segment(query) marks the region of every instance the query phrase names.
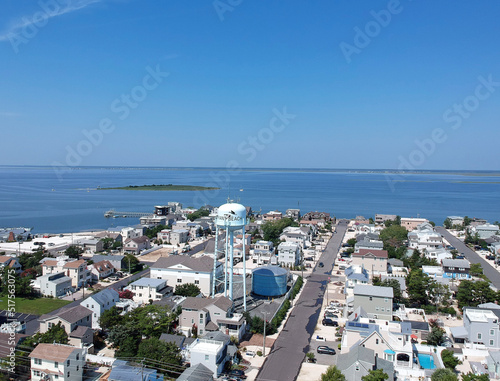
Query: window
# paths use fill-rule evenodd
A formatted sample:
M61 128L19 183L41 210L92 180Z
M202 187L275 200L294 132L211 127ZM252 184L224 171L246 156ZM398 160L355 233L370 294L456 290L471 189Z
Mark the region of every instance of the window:
M209 355L205 355L205 361L209 361Z
M379 311L379 307L377 305L375 309L377 310L375 311Z
M197 284L195 285L199 284L199 280L194 280L194 284Z
M376 339L376 344L379 344L379 339Z
M494 335L494 329L491 329L490 331L490 335Z
M494 345L494 340L492 339L489 340L489 345L492 346Z
M385 297L384 302L388 303L388 298L386 298Z
M77 353L76 356L76 360L79 360L79 353Z
M482 339L482 334L480 333L477 334L477 339L480 340Z
M34 358L34 364L36 365L40 365L42 364L42 360L37 358Z
M178 277L177 282L178 283L182 283L182 279L179 279Z
M51 329L54 325L54 323L50 322L48 324L48 328Z
M370 296L369 299L371 302L373 300L372 296Z
M59 363L57 361L54 363L54 367L57 368L58 368Z
M77 364L76 371L79 371L79 366Z
M70 372L68 370L67 375L67 377L70 377Z
M36 370L33 371L34 376L41 376L41 375L40 371Z
M67 366L70 366L70 360L67 360Z

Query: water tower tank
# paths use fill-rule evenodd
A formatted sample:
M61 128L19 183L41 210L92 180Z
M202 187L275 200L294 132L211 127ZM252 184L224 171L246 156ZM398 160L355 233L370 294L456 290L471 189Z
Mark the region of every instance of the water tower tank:
M288 274L287 270L278 266L263 266L255 269L252 273L252 293L263 296L272 297L284 295L287 291L287 282Z
M228 227L230 230L234 230L241 229L246 223L246 209L243 205L235 203L226 203L218 208L217 217L215 221L216 225L220 228L224 228Z

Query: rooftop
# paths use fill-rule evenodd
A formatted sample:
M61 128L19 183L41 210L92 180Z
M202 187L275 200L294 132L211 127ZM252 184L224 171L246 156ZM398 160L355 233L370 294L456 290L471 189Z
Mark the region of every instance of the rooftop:
M364 295L368 296L387 297L393 298L393 288L391 287L385 287L369 285L365 285L357 284L354 288L354 295Z
M72 346L59 344L51 344L41 343L36 346L34 350L30 353L29 358L35 358L53 361L63 362L76 350L82 351L77 348Z

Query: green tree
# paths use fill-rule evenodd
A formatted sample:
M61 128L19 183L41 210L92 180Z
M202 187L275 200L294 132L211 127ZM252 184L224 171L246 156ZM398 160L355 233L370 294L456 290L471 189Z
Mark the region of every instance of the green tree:
M362 381L383 381L388 379L389 377L387 373L386 373L381 369L377 369L375 370L369 370L369 373L361 378Z
M466 306L476 307L480 304L490 302L494 302L497 296L497 294L490 287L489 282L482 280L473 282L469 280L462 280L459 285L456 296L458 303L459 308L462 308Z
M327 370L326 372L321 375L321 381L346 381L345 377L341 372L336 366L330 366Z
M458 377L457 376L454 372L449 369L444 368L442 369L438 369L433 373L431 377L431 381L458 381Z
M168 306L151 305L147 305L141 308L137 308L125 315L125 320L132 324L139 333L147 337L160 337L161 333L171 333L173 330L173 326L176 316L170 309Z
M422 269L412 269L406 279L407 291L409 298L410 303L413 303L419 305L425 305L428 301L428 297L427 293L430 281L428 274L423 273Z
M430 302L435 305L438 306L448 305L451 297L451 293L448 286L430 279L428 286L428 294Z
M108 335L108 339L112 344L113 347L117 349L114 357L135 357L137 353L138 347L141 340L141 335L139 331L130 323L126 323L115 326L111 328Z
M489 377L487 374L475 375L474 373L470 372L466 374L463 374L462 377L462 381L489 381Z
M174 295L178 295L188 297L195 297L199 295L201 291L201 289L196 285L192 283L187 283L185 284L177 285L175 289Z
M427 344L433 346L438 346L442 344L444 340L445 335L445 331L441 328L437 326L433 326L427 338Z
M445 367L449 369L454 370L455 368L460 362L454 355L453 351L445 349L441 353L441 358Z
M385 287L389 287L393 288L394 302L399 303L402 301L401 285L397 279L386 279L384 280L379 282L378 286ZM372 284L376 285L375 282Z
M469 272L471 276L481 277L483 275L483 271L482 267L480 263L471 263Z
M156 238L158 233L163 230L168 228L167 227L167 226L161 224L153 227L149 228L146 229L144 235L148 237L150 239Z
M100 327L104 330L108 330L123 323L124 321L124 317L120 315L120 311L114 306L109 309L104 311L101 315L99 322Z
M75 259L79 259L81 254L83 253L83 249L78 247L74 245L70 245L65 251L65 255L66 255L71 258Z
M210 215L210 211L205 207L203 206L196 211L192 213L187 215L187 218L191 221L193 221L201 217L205 217Z
M130 254L126 254L124 260L126 266L129 266L131 273L135 273L143 270L143 264L139 262L139 261L134 255Z
M297 222L290 218L282 218L281 220L273 221L269 221L265 222L262 226L262 230L264 234L264 240L273 242L276 247L280 242L279 238L285 228L289 226L298 226Z
M452 225L452 220L450 218L446 218L443 223L443 226L447 229L451 229Z
M39 263L45 256L44 249L40 249L30 254L26 253L21 254L18 258L19 262L24 269L33 268L39 265Z
M355 246L357 242L356 238L352 238L348 240L347 243L349 245L352 247L354 247Z
M167 343L161 341L157 338L151 338L142 341L139 345L137 353L137 358L147 358L162 363L162 367L166 367L167 370L177 370L182 363L182 357L180 353L180 348L176 344L171 342ZM176 368L172 368L173 365Z
M68 336L64 328L59 321L58 325L54 325L44 333L37 332L34 336L26 338L27 339L23 342L23 346L28 347L34 347L40 343L51 343L68 344Z
M464 227L469 226L472 221L472 219L471 219L467 216L465 216L463 221L463 225Z
M384 250L388 246L398 247L402 246L407 237L408 232L405 228L398 225L392 225L387 227L381 231L379 237L383 241L384 245Z

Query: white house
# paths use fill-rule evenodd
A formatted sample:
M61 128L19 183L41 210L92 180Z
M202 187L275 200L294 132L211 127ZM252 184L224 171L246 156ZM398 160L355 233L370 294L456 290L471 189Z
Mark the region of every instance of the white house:
M37 277L33 282L33 287L38 290L42 295L56 297L63 296L73 291L72 283L72 279L68 277L62 272L58 273L49 274Z
M441 234L436 232L431 224L425 223L417 226L417 229L408 233L408 247L413 249L417 249L420 251L428 251L437 249L443 247L443 240Z
M74 347L69 345L57 344L49 344L41 343L36 346L29 356L31 360L31 379L37 381L51 379L49 380L83 381L83 367L85 363L83 353L83 349Z
M274 254L274 249L272 241L266 241L260 240L255 243L252 256L253 263L257 263L259 265L276 264L277 260L276 256Z
M92 328L96 329L100 329L99 320L102 313L116 305L117 302L119 302L119 295L117 291L109 288L102 291L92 295L87 298L80 303L80 305L86 307L92 311Z
M1 255L0 258L0 269L4 270L4 268L8 267L15 270L15 272L19 274L20 273L22 272L22 267L19 262L17 258L5 255Z
M139 303L148 304L150 300L156 301L161 299L166 296L172 294L173 288L167 285L167 281L162 279L145 278L141 278L127 286L126 289L130 290L134 295L133 300Z
M485 224L481 225L477 225L477 226L471 228L473 234L477 233L480 239L484 239L492 237L494 235L498 234L500 228L498 225L490 224Z
M220 332L213 332L206 338L202 338L195 341L191 346L189 350L190 352L190 362L191 366L198 364L202 364L213 372L217 377L221 374L224 368L225 363L229 360L228 350L227 349L230 343L230 337Z
M107 277L114 273L116 270L112 264L108 261L107 260L103 260L93 264L89 266L89 269L92 275L93 280L99 280Z
M170 232L170 244L175 245L182 243L184 243L188 241L188 237L189 231L186 229L175 229Z
M151 267L150 272L150 277L153 278L166 280L168 285L174 286L190 283L197 285L205 296L211 295L212 291L213 273L214 259L210 256L203 256L197 258L185 255L175 255L161 258ZM222 275L223 269L223 264L217 261L217 273Z
M123 250L128 253L139 254L142 250L146 250L150 248L150 241L148 237L146 236L141 236L139 237L125 240Z
M300 246L298 244L290 242L281 242L278 247L278 262L281 266L288 267L296 266L300 264L301 254Z

